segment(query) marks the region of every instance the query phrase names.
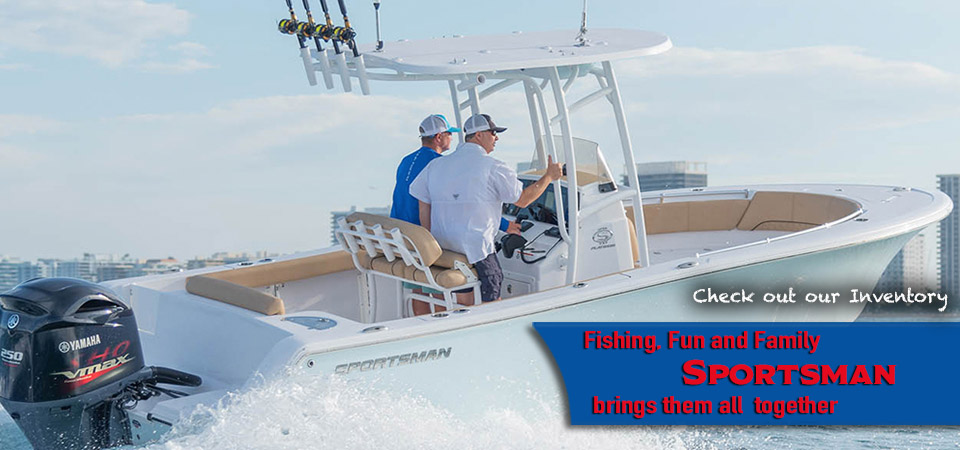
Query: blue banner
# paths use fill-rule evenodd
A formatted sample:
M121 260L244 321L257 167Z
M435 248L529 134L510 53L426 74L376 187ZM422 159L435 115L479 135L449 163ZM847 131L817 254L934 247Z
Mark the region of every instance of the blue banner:
M960 361L954 346L960 342L960 323L858 323L854 324L796 323L556 323L538 322L533 325L549 347L564 379L572 425L960 425Z

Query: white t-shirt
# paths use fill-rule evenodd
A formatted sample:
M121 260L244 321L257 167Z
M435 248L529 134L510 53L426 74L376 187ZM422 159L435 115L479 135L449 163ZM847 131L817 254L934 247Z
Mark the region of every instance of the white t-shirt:
M502 203L515 203L522 193L522 184L517 177L516 172L501 161L489 156L481 146L474 143L461 143L452 154L432 160L410 185L409 191L412 196L425 203L431 204L431 231L441 247L465 254L470 263L476 263L495 251L494 239L500 223Z

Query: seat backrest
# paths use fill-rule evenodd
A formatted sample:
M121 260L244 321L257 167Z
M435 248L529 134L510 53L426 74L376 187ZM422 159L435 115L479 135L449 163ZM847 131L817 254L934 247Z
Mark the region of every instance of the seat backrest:
M422 227L402 220L360 212L355 212L345 218L336 230L337 238L346 251L356 254L364 251L369 256L384 255L389 262L401 257L407 265L420 265L428 267L434 264L443 252L436 240L429 231Z
M283 261L276 261L209 273L203 276L224 280L246 287L259 287L295 281L353 269L352 259L347 252L335 251L316 255Z
M186 291L190 293L266 315L285 315L285 309L283 300L279 298L245 286L228 281L201 275L188 278L186 282Z
M799 231L840 219L859 210L859 205L855 202L838 197L819 194L796 192L757 192L754 196L738 225L737 229L750 231L756 230Z

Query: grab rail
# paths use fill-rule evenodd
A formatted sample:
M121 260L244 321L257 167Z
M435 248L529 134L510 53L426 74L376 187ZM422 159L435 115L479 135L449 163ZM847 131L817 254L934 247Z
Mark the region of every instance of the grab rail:
M716 250L704 253L696 253L694 258L699 259L702 257L711 256L722 253L774 242L802 235L829 228L836 225L850 220L864 213L863 208L859 208L850 214L834 221L829 222L804 230L799 231L784 235L753 242Z

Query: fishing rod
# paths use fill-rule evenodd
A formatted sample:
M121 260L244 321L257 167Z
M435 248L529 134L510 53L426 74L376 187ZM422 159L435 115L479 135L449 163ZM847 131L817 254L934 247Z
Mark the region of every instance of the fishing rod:
M292 0L285 0L289 10L290 19L283 19L279 21L278 26L279 31L286 34L293 34L297 36L301 54L301 56L310 86L316 85L316 77L313 68L309 49L306 44L303 34L303 23L298 21L292 2Z
M313 37L318 53L318 58L320 62L325 85L329 89L333 89L333 84L332 77L330 70L329 60L326 51L321 44L321 36L322 28L315 23L309 4L309 0L302 0L308 19L308 24L306 28L307 33Z
M337 57L336 59L340 69L341 80L344 92L351 92L352 86L346 60L342 50L339 46L340 35L333 23L329 13L329 9L326 0L320 0L325 17L326 24L323 30L323 39L332 41Z
M342 53L340 49L334 33L335 27L330 16L328 6L326 0L320 0L321 6L325 16L325 20L326 24L323 28L321 37L325 40L331 40L333 43L334 49L337 55Z
M343 17L344 23L344 27L340 31L339 38L347 44L349 48L351 48L355 57L360 57L355 40L356 34L350 24L345 5L344 0L338 0L339 7Z
M338 0L339 7L343 16L344 26L339 35L342 40L346 42L353 52L354 59L353 60L361 90L364 95L369 95L369 90L368 77L366 72L364 58L359 52L355 39L356 33L352 27L349 20L344 0Z
M311 11L308 0L302 0L302 2L306 12L308 20L306 26L302 26L302 33L306 36L313 37L318 53L323 51L320 38L317 33L317 29Z
M297 18L291 0L285 0L289 10L290 19L281 19L278 24L278 30L285 34L296 35L301 49L306 48L305 39L300 33L300 23Z
M310 50L306 43L306 39L314 39L325 84L328 89L333 88L331 61L320 41L331 41L336 55L335 62L339 67L338 71L342 81L343 91L348 92L352 91L351 74L351 69L346 58L346 53L340 46L341 42L352 50L353 55L351 62L355 74L360 82L361 90L365 96L369 93L368 77L366 71L363 55L359 53L355 40L356 32L350 25L343 0L338 1L345 23L343 27L335 26L330 16L327 0L320 0L324 14L325 24L315 23L309 4L309 0L302 0L307 16L307 21L301 21L297 19L292 0L285 0L290 14L290 18L280 20L278 27L279 31L285 34L292 34L297 36L305 69L311 85L316 85L316 76Z

